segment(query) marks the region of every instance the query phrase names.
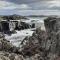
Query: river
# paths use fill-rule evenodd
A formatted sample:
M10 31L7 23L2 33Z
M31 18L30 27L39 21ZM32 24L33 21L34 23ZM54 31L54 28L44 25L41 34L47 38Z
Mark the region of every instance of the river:
M30 29L23 29L25 30L23 30L18 31L17 29L15 34L13 34L9 35L5 34L5 39L9 40L14 46L19 47L22 40L27 36L32 36L32 35L34 31L33 31ZM44 29L44 19L47 17L26 17L30 20L37 20L35 21L39 20L39 22L38 26L41 25L41 28ZM37 22L36 21L36 23L37 23Z

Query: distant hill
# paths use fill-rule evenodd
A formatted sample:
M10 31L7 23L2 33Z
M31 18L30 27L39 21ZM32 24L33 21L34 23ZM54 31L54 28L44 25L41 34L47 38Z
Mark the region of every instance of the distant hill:
M45 15L30 15L27 17L48 17Z
M29 19L26 17L46 17L57 16L55 15L48 15L50 16L46 15L35 15L23 16L15 14L14 15L10 15L6 16L7 15L3 16L5 15L0 15L0 20L16 20L25 19Z
M14 15L2 16L0 16L0 21L1 19L6 20L15 20L24 19L28 19L24 16L18 15L14 14Z
M54 16L55 17L57 15L30 15L27 17L49 17Z

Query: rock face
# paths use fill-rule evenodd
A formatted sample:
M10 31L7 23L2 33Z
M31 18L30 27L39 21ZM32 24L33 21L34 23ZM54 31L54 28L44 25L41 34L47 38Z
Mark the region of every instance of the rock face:
M24 59L22 55L18 54L18 48L14 46L8 41L5 39L3 34L1 32L0 34L0 60L23 60Z
M60 55L60 18L56 17L50 17L48 18L43 22L45 22L45 26L48 37L49 40L47 40L47 43L50 42L49 43L49 45L48 44L46 45L50 47L49 48L49 52L53 54L51 55L57 55L55 54ZM51 58L51 60L52 60L52 59Z
M1 50L8 51L13 47L11 43L5 39L3 34L0 33L0 52Z
M44 57L46 55L46 52L45 52L46 40L47 40L47 35L46 35L46 32L41 30L40 28L37 28L36 30L31 37L26 37L23 43L26 41L27 41L26 44L22 47L22 51L21 51L24 56L28 56L32 58L32 60L35 60L35 58L36 58L36 60L40 60L40 59L42 60L46 58ZM36 56L36 55L38 55ZM34 57L36 57L34 58ZM38 56L38 57L37 56Z
M56 50L59 50L60 52L59 46L60 48L60 18L57 18L51 17L45 20L45 25L48 36L51 43L50 48L52 53L54 53L59 52Z
M0 34L0 51L4 51L9 52L18 53L19 48L17 47L12 45L12 43L9 43L11 42L5 39L3 34L1 32Z
M60 18L56 17L48 17L48 18L44 20L44 24L45 24L46 31L40 31L42 30L38 28L37 30L36 28L36 30L31 37L25 39L24 41L27 40L26 45L25 44L23 50L22 48L23 55L34 56L32 55L38 54L41 56L39 57L43 59L41 60L55 60L59 59L60 53Z
M3 35L0 35L0 60L60 60L60 18L54 17L50 17L46 19L45 18L44 22L46 30L47 31L43 31L39 28L36 29L36 30L31 37L27 37L20 43L24 45L20 48L22 49L19 49L11 45L9 41L5 40L3 37Z
M37 47L37 50L40 49L37 46L39 45L35 43L38 43L38 41L35 41L34 44L36 44L36 46L33 45L34 47L32 47L32 45L31 46L32 48L30 49L31 51L30 51L31 53L29 53L29 54L27 53L27 54L25 54L26 52L28 52L28 51L26 51L26 50L23 52L24 53L24 55L21 55L21 54L17 53L18 51L16 52L15 48L16 49L16 47L14 47L10 43L9 41L5 40L2 34L0 34L0 60L40 60L40 55L39 54L35 54L40 51L33 50ZM33 56L31 56L30 57L26 55L30 55L32 52ZM27 44L28 45L28 49L30 44L29 45ZM31 43L33 43L33 41ZM12 48L14 48L12 49ZM24 56L25 55L25 57ZM34 38L33 39L34 39ZM15 51L14 50L15 50ZM42 59L42 58L41 59Z
M0 60L24 60L23 56L18 54L6 52L4 51L0 51Z

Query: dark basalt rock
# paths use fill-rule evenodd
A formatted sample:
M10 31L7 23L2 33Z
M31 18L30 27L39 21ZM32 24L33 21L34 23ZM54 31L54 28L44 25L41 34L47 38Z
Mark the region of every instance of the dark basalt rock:
M49 54L46 55L49 55L51 52L53 57L53 56L57 54L57 55L60 55L60 18L57 17L48 17L47 19L45 19L44 24L45 24L46 31L48 36L48 40L47 40L46 49L48 47L48 45L51 45L49 46ZM50 59L53 60L53 59ZM51 56L50 57L51 58ZM52 57L52 58L54 58Z
M25 39L27 41L26 45L23 46L23 50L22 50L23 55L25 55L26 56L27 55L27 56L32 56L39 53L39 54L44 60L54 60L60 56L60 18L57 17L48 17L47 19L44 20L44 24L45 24L46 31L42 31L40 28L37 28L36 30L31 37ZM27 40L26 39L27 39ZM23 42L24 42L24 41Z

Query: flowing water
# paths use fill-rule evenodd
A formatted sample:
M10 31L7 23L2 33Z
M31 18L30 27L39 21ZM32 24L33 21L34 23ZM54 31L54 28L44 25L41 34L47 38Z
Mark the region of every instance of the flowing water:
M34 31L31 30L33 29L25 29L23 30L18 31L17 29L15 34L11 34L10 36L6 34L5 33L5 38L11 42L14 46L19 47L22 40L27 36L32 36L32 35ZM26 17L30 19L29 20L33 21L31 20L36 20L35 23L37 23L37 26L41 26L42 29L44 29L44 19L47 17ZM38 20L39 24L37 22ZM28 22L30 23L32 22Z

